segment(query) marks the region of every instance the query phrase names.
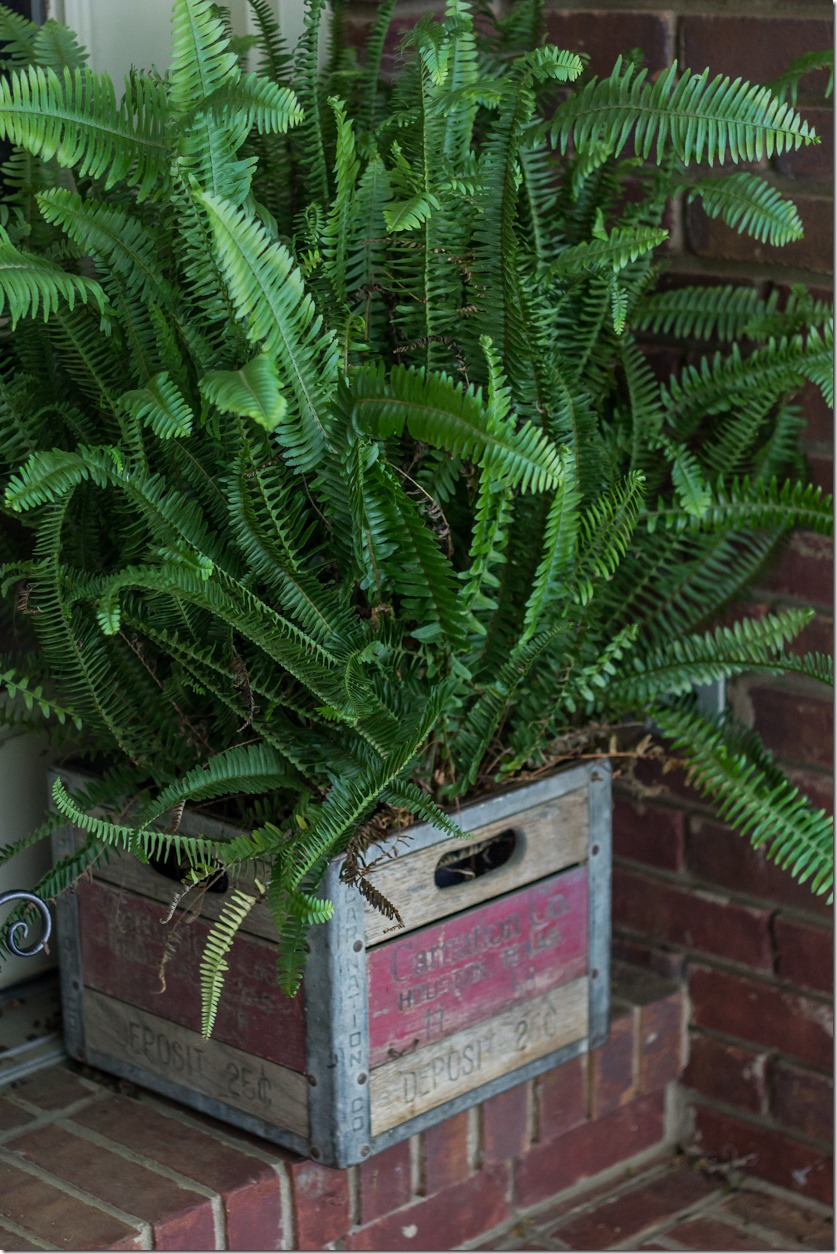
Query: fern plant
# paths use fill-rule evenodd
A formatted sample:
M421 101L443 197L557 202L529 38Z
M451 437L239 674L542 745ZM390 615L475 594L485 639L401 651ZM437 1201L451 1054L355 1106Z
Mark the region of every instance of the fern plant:
M719 812L819 893L831 885L827 819L795 792L750 731L697 713L693 685L754 670L830 679L827 661L786 651L809 617L797 609L728 627L712 626L794 527L828 531L831 506L803 477L792 396L808 381L829 388L832 329L824 308L799 290L784 304L744 288L659 289L666 204L681 192L757 239L781 244L801 234L795 207L757 174L713 168L817 142L785 97L793 72L775 90L672 67L652 84L635 58L597 80L574 52L538 44L539 3L523 0L499 23L460 0L410 31L393 85L378 73L392 3L382 4L363 66L334 41L324 73L316 67L322 0L309 0L303 40L292 59L263 0L251 0L258 48L233 43L223 12L207 0L174 0L172 62L166 75L134 70L121 90L89 68L75 37L52 22L39 29L1 8L0 135L11 143L0 223L0 408L6 605L32 639L31 655L3 659L7 718L42 724L102 774L75 797L56 784L53 815L3 860L69 818L88 834L81 852L52 868L41 890L52 896L113 850L182 862L189 881L249 866L277 921L281 987L297 988L306 929L331 913L317 888L329 860L344 855L347 878L387 911L359 870L368 833L409 814L458 833L451 811L458 799L584 752L630 751L631 728L653 726L667 735ZM211 1030L230 944L256 897L237 887L212 934L201 969L205 1031ZM669 330L706 341L703 357L659 383L642 353L641 334ZM178 831L183 805L218 808L241 832L228 842Z

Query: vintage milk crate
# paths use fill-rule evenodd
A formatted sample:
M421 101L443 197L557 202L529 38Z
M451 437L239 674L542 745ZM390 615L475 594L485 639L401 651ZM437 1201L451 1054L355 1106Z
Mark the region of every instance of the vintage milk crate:
M198 965L207 933L225 898L207 893L198 919L181 910L165 925L175 887L169 879L127 857L112 860L60 904L58 923L67 1045L71 1055L330 1165L347 1166L537 1073L559 1064L605 1040L608 1019L610 923L610 770L606 763L578 766L468 806L457 816L474 841L451 839L428 824L397 833L380 847L398 855L381 861L369 877L398 906L406 925L397 930L339 878L340 859L331 864L324 889L336 904L333 920L311 930L302 992L295 1000L282 997L275 984L275 930L265 905L254 908L228 957L230 967L212 1040L200 1036ZM71 827L57 834L56 855L64 856L79 838ZM185 829L217 835L211 824L193 817Z

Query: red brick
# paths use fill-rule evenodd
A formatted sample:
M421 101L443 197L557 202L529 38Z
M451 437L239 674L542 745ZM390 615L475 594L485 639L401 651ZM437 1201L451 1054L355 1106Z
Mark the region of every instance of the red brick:
M140 1232L99 1209L65 1193L60 1189L4 1161L0 1163L0 1217L24 1227L36 1239L66 1250L142 1249ZM12 1248L18 1248L16 1238Z
M683 1083L707 1097L758 1114L767 1114L767 1054L696 1032L690 1039L689 1058L683 1076Z
M445 6L442 0L435 3L425 3L421 10L417 8L413 15L395 17L390 24L381 61L381 72L385 78L392 78L402 67L403 59L398 50L404 37L420 18L428 14L434 14L440 18L444 16ZM353 16L344 23L344 41L347 45L361 49L365 46L371 23L367 20L359 19Z
M426 1196L435 1193L452 1183L463 1180L471 1174L468 1144L468 1112L464 1111L429 1128L423 1135L422 1191Z
M832 993L834 985L834 972L833 933L830 928L822 927L779 915L774 919L773 928L777 951L776 970L779 976L796 984Z
M831 235L833 218L833 207L831 199L794 192L792 197L803 226L804 236L779 247L757 241L750 236L726 225L720 217L710 218L697 200L687 205L685 217L687 236L691 249L697 256L722 261L744 262L750 264L789 267L827 273L832 271Z
M681 19L680 27L682 63L697 72L708 66L712 74L720 73L743 78L756 83L766 83L778 77L794 59L803 53L822 48L831 48L833 43L833 27L828 17L822 20L741 16L705 16L687 13ZM821 71L804 78L805 90L813 92L824 90L828 73Z
M507 1166L492 1165L456 1184L349 1234L345 1242L347 1250L452 1250L498 1226L509 1218L509 1183Z
M33 1113L27 1111L3 1098L0 1102L0 1133L5 1133L31 1122L35 1117Z
M833 708L830 700L822 699L806 692L767 683L752 683L747 686L746 698L752 710L754 725L772 751L782 758L827 766L831 763L833 752Z
M782 1248L761 1237L748 1233L740 1228L724 1222L716 1218L700 1217L679 1225L674 1229L666 1231L665 1236L681 1242L684 1248L688 1250L761 1251Z
M223 1198L226 1226L226 1248L230 1251L247 1251L263 1249L279 1249L284 1229L278 1177L274 1174L223 1192Z
M517 1085L488 1099L481 1105L482 1135L482 1162L488 1164L506 1162L529 1149L529 1095L530 1087L528 1083Z
M833 1116L834 1104L833 1083L830 1077L801 1068L783 1059L775 1059L771 1068L772 1107L775 1119L782 1125L813 1139L828 1143L833 1139Z
M682 870L683 866L685 835L685 817L682 812L659 808L628 802L626 798L617 795L614 806L613 827L613 848L615 856L649 864L658 868L674 871Z
M689 988L695 1025L779 1050L825 1070L830 1066L832 1054L832 1011L826 1004L764 981L749 979L702 967L694 967L690 973Z
M555 1139L534 1145L515 1165L516 1203L520 1208L536 1205L560 1192L661 1142L664 1136L663 1094L641 1098L597 1120L588 1122Z
M330 1242L344 1235L349 1226L348 1176L346 1171L325 1167L314 1162L302 1160L288 1164L296 1221L296 1250L320 1250Z
M798 532L791 536L778 558L759 580L772 592L802 599L808 603L830 609L832 604L834 591L833 570L833 545L829 537L807 532Z
M833 815L834 811L834 783L833 774L829 771L797 764L785 764L784 769L791 783L805 793L811 804ZM834 909L820 895L817 899L808 885L804 883L803 887L807 893L807 910L817 910L817 901L830 918Z
M215 1228L211 1200L117 1154L53 1125L22 1136L8 1143L7 1148L96 1198L150 1223L153 1227L156 1248L160 1250L199 1250L212 1248L215 1240Z
M32 1077L14 1085L12 1091L16 1097L23 1099L45 1111L56 1111L67 1107L82 1099L90 1099L105 1092L101 1088L85 1082L71 1071L65 1063L40 1072Z
M786 152L775 158L774 162L776 170L785 177L830 184L833 172L834 130L833 114L830 108L803 107L799 109L801 115L813 128L820 138L821 143L806 145L796 151Z
M614 959L633 966L638 969L645 969L658 975L671 979L681 979L686 966L686 958L681 952L665 949L654 945L647 940L623 934L615 926L612 944L612 952Z
M675 55L671 19L667 16L641 11L586 10L582 12L551 12L547 14L547 37L549 42L571 52L589 54L591 72L601 75L609 74L618 56L633 48L641 48L650 70L658 70L668 65Z
M42 1250L43 1246L39 1244L35 1244L0 1224L0 1249L5 1250L23 1251L36 1250Z
M637 1091L636 1054L637 1016L630 1007L626 1012L618 1009L612 1014L608 1040L590 1054L590 1070L591 1118L596 1119L634 1100ZM560 1128L553 1133L541 1131L542 1140L552 1135L560 1135Z
M615 925L666 943L720 956L753 967L769 970L772 966L772 952L769 930L770 911L745 906L704 890L693 890L627 870L617 865L613 873L613 917Z
M679 992L641 1007L638 1037L639 1090L642 1094L656 1092L679 1077L683 1063L682 1052L683 1008L682 996Z
M548 1140L558 1136L584 1122L587 1116L587 1100L586 1059L581 1055L541 1075L536 1082L539 1135L540 1140Z
M166 1167L171 1168L224 1196L229 1249L277 1248L284 1231L278 1175L270 1165L248 1154L241 1147L233 1147L213 1136L209 1127L206 1132L164 1114L148 1103L110 1094L107 1100L95 1103L73 1117L75 1122Z
M789 871L780 868L767 858L764 848L755 849L746 838L719 824L696 816L691 819L687 836L686 859L688 870L702 881L755 897L806 910L828 913L829 909L823 898L814 896L808 887L794 880Z
M813 450L805 449L805 455L808 478L815 487L820 487L824 494L832 494L834 487L834 461L832 452Z
M797 396L797 402L801 405L806 422L805 435L809 440L829 445L833 444L834 431L833 426L834 418L832 410L823 396L820 387L809 381Z
M382 1151L360 1165L358 1170L360 1185L360 1224L366 1224L407 1204L412 1197L411 1186L410 1141L404 1140Z
M550 1231L550 1237L563 1243L572 1250L601 1250L612 1249L681 1211L703 1200L715 1191L715 1186L702 1176L685 1168L669 1172L624 1193L614 1200L568 1220Z
M748 1174L828 1205L832 1199L832 1158L823 1151L792 1138L785 1131L749 1122L742 1117L731 1116L711 1109L698 1107L695 1112L695 1131L697 1143L706 1155L725 1161L733 1161Z
M834 621L833 616L818 612L814 616L811 621L795 639L788 644L788 651L796 654L803 654L807 652L831 653L834 639Z
M765 1193L741 1189L724 1206L721 1213L726 1213L746 1222L756 1224L796 1243L810 1250L834 1250L834 1237L833 1218L816 1212L811 1207L797 1205L786 1196L779 1197Z

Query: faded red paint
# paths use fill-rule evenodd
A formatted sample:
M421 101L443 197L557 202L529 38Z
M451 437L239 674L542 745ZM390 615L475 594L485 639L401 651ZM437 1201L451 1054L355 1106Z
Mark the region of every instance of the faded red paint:
M166 987L162 992L159 968L171 927L162 923L167 908L159 903L96 881L79 887L79 906L82 958L85 985L197 1032L201 1030L199 966L210 924L201 918L190 924L182 918L174 936L180 940L164 968ZM303 997L283 997L276 984L276 949L268 943L240 932L228 955L229 968L213 1034L216 1039L295 1070L306 1071Z
M376 1067L411 1048L491 1017L511 1004L533 998L582 975L587 968L588 925L587 870L583 866L559 874L369 950L367 954L370 1034L370 1067Z

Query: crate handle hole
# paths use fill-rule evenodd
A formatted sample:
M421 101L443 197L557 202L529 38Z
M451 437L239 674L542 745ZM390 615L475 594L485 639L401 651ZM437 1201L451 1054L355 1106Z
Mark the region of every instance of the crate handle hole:
M189 865L186 859L178 859L173 848L169 848L161 857L151 856L147 864L156 872L174 881L182 884L189 870ZM207 890L212 893L225 893L230 885L228 875L219 869L219 871L209 875L205 881Z
M440 889L451 888L497 870L509 862L518 846L519 832L509 828L468 848L467 852L449 851L442 855L435 868L434 883Z

